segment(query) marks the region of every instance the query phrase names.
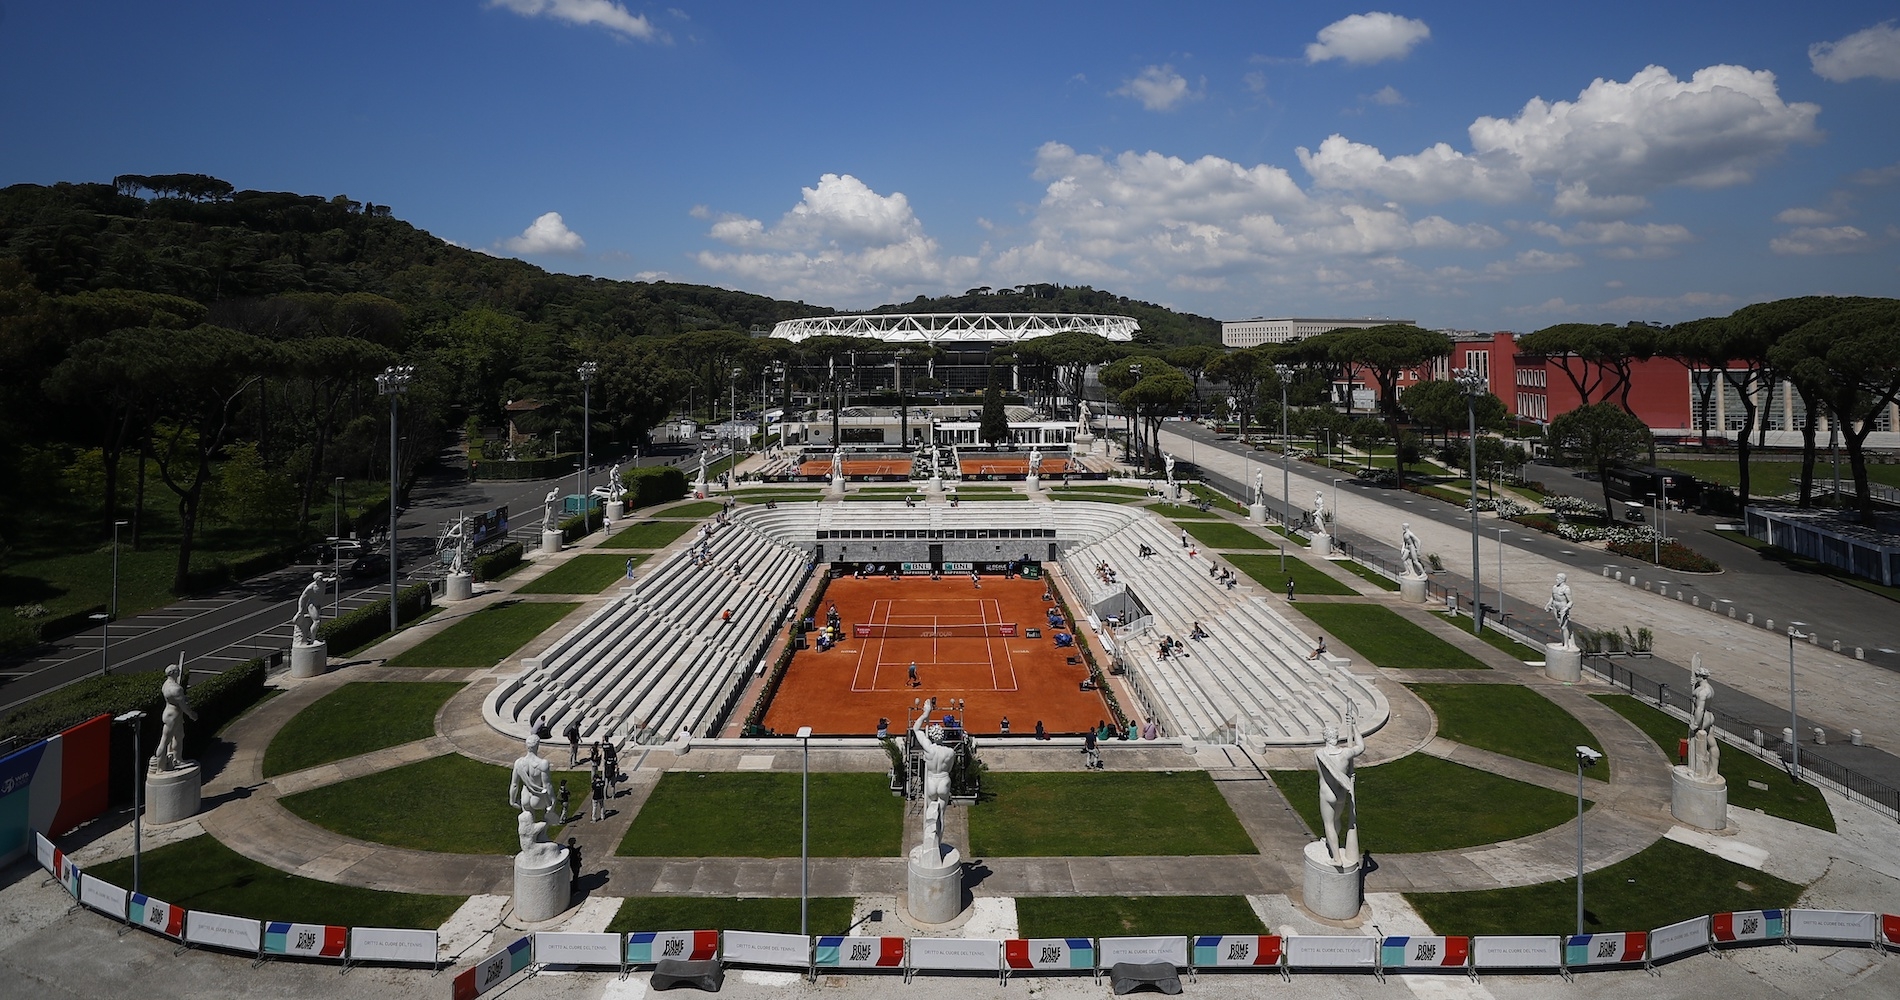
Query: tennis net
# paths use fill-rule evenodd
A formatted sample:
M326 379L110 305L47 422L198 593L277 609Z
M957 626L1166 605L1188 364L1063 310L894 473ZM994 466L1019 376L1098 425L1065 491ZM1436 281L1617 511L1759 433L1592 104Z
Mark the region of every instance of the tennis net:
M1018 635L1018 625L1014 623L935 624L925 625L901 624L857 624L853 626L855 636L859 638L896 638L901 639L1014 637Z

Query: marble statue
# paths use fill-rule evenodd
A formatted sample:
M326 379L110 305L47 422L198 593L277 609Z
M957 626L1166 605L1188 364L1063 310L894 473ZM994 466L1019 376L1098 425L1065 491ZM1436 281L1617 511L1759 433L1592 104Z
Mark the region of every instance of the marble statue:
M542 530L545 533L557 530L555 515L556 502L560 492L556 489L550 489L544 498L544 510Z
M936 705L934 698L926 701L913 726L924 762L923 788L924 804L920 844L935 849L935 856L941 855L944 814L951 802L950 771L956 755L955 749L941 742L943 731L942 725L928 723Z
M154 772L177 770L185 766L183 743L183 720L197 721L198 716L189 703L184 681L184 655L181 651L177 663L167 665L161 688L161 696L165 704L162 714L162 728L156 752L150 763L150 770Z
M317 641L316 631L321 618L320 606L323 594L325 578L321 572L313 572L311 580L302 591L297 601L295 613L291 623L293 627L293 645L314 645Z
M513 762L509 787L509 804L526 816L535 811L540 811L544 822L554 805L551 781L551 762L539 755L540 739L531 733L525 740L525 753Z
M702 449L699 454L698 459L698 474L696 482L703 486L707 480L707 469L706 452Z
M1348 734L1342 745L1338 727L1328 724L1323 729L1324 743L1315 753L1320 778L1319 795L1326 848L1336 867L1343 869L1358 863L1360 859L1356 821L1355 785L1356 781L1356 760L1366 748L1353 715L1349 712L1344 719Z
M1169 486L1172 487L1174 483L1174 473L1176 462L1175 457L1170 453L1164 452L1164 463L1166 479Z
M623 502L626 491L619 463L612 467L609 477L607 498L609 502Z
M1028 464L1028 475L1033 476L1038 476L1042 460L1042 456L1039 447L1034 447L1030 454Z
M446 554L448 558L448 572L451 577L468 574L472 555L472 547L469 540L468 519L464 516L458 516L456 521L446 523L442 533L437 542L437 550L439 554Z
M518 833L520 848L518 864L533 868L556 862L565 852L565 848L547 839L547 822L535 820L532 812L524 808L518 814Z
M1401 567L1399 575L1416 579L1426 578L1427 574L1420 550L1419 538L1410 530L1409 522L1402 524L1401 551L1400 558Z
M1558 573L1545 609L1555 616L1562 648L1574 648L1570 627L1570 622L1573 605L1570 587L1567 583L1567 573Z
M1264 483L1264 473L1257 471L1255 476L1254 485L1254 492L1253 503L1261 505L1265 505L1266 497Z
M1086 399L1078 401L1078 434L1089 434L1091 418Z
M839 479L843 477L843 453L841 447L835 447L831 462L831 475L833 479ZM702 479L704 474L702 460Z
M1717 775L1719 767L1719 743L1713 735L1715 719L1712 707L1714 692L1709 669L1701 663L1701 654L1696 653L1692 662L1692 694L1693 700L1689 721L1689 752L1688 765L1691 775L1702 780L1711 780Z

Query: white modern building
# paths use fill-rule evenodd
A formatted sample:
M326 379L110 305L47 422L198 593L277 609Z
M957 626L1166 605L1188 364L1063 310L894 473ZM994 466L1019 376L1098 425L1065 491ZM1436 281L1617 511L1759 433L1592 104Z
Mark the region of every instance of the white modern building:
M1244 348L1270 343L1286 343L1344 328L1359 329L1391 324L1414 325L1414 321L1407 319L1372 318L1352 319L1303 318L1255 318L1246 320L1222 322L1222 344L1231 348Z

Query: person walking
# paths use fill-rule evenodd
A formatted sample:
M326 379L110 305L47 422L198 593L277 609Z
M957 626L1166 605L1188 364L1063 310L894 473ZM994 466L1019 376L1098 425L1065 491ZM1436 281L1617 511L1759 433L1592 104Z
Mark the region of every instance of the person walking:
M1091 728L1085 732L1084 745L1085 769L1097 769L1101 766L1098 750L1096 730Z
M570 888L570 893L577 892L582 866L582 854L576 837L569 837L566 844L569 854L569 862L571 871Z
M914 660L909 663L908 670L908 680L909 686L914 687L920 686L917 663Z
M580 733L578 715L570 720L563 733L570 745L570 768L577 766L578 762L578 753Z
M605 758L604 758L606 781L610 795L617 795L617 785L619 777L616 746L612 741L608 741L605 746Z
M605 819L605 782L598 767L592 768L591 781L591 799L592 805L591 820L597 822Z
M558 803L560 822L565 824L570 816L570 795L567 782L565 778L559 780L558 793Z
M973 589L981 589L980 578L978 572L974 569L972 569L971 574Z
M1288 602L1294 602L1295 581L1289 576L1286 587L1286 593Z

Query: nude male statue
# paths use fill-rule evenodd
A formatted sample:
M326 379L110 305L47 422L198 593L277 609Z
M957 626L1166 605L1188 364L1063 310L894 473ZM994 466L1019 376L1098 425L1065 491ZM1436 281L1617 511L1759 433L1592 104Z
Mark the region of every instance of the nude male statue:
M1415 578L1425 578L1427 574L1420 551L1420 541L1410 528L1409 523L1404 523L1402 527L1401 550L1401 576Z
M1320 778L1319 793L1326 848L1336 867L1347 868L1360 860L1356 822L1355 786L1356 782L1356 760L1366 749L1353 714L1348 713L1344 719L1348 734L1346 742L1341 745L1338 727L1328 724L1323 730L1325 744L1317 750L1315 756Z
M942 726L928 723L936 704L934 698L926 701L912 728L918 739L924 761L923 791L925 800L922 823L921 846L931 849L934 857L941 857L944 814L951 802L950 771L956 756L955 749L941 742Z
M541 812L544 823L554 804L551 782L551 763L539 755L540 738L532 734L525 740L526 752L513 762L509 788L509 804L525 815L535 811Z
M301 592L296 605L296 611L292 620L293 630L293 643L297 645L311 645L317 642L316 633L321 617L320 607L324 586L324 575L320 572L313 572L311 581Z
M183 767L185 763L183 748L183 719L197 720L198 716L189 703L184 683L184 655L181 651L178 663L167 665L161 688L161 696L165 704L162 716L162 729L156 752L150 763L150 771L157 772L175 770Z
M1566 573L1558 573L1545 609L1555 617L1559 632L1561 645L1565 648L1572 648L1572 639L1570 629L1570 621L1573 603Z

